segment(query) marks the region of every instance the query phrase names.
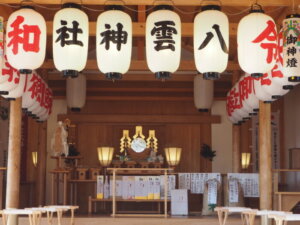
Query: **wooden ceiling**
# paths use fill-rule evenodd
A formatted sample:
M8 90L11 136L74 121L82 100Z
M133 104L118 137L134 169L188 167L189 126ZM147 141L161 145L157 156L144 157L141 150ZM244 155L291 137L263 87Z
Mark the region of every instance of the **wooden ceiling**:
M236 37L237 25L241 18L247 14L250 7L256 1L250 0L223 0L219 1L183 0L159 0L155 1L151 0L76 0L72 1L82 3L83 9L87 14L90 22L89 53L87 65L84 71L88 79L87 86L87 99L114 100L193 100L193 78L196 72L193 56L193 22L194 18L201 8L201 4L208 4L213 3L218 5L221 1L222 11L228 15L230 23L230 30L229 61L227 69L222 75L220 79L215 81L215 99L224 99L226 93L230 88L232 83L233 77L237 77L242 73L237 62L237 50ZM129 72L123 76L122 80L113 82L105 80L104 75L99 72L96 62L95 45L95 35L96 21L99 14L103 11L105 6L111 4L125 4L125 10L131 17L133 21L133 44L132 61ZM182 52L180 68L176 73L172 75L172 79L164 82L155 79L154 75L149 71L145 59L145 23L147 15L152 12L153 7L158 4L171 4L175 6L175 10L180 16L182 23ZM39 70L40 74L48 81L49 85L53 90L56 98L65 98L65 92L66 81L54 67L52 53L52 21L55 14L60 8L62 3L68 2L63 0L34 0L35 9L42 14L47 22L47 31L48 37L46 59L44 65ZM293 0L258 0L257 2L262 5L265 12L271 16L279 26L287 14L291 12ZM0 4L0 14L6 19L16 8L9 6L19 6L21 1L11 0L2 0ZM300 0L294 0L294 5L298 8Z

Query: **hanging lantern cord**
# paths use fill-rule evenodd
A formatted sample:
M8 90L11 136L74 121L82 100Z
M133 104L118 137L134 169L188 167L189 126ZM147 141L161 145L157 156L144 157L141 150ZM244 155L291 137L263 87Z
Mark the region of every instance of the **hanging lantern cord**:
M222 7L222 3L221 0L201 0L200 5L201 6L202 6L204 2L208 2L210 3L206 5L212 5L213 3L211 2L215 2L219 3L219 6Z
M292 0L292 14L295 14L296 10L295 9L295 2L296 1Z
M262 6L261 5L257 3L257 0L256 1L255 3L251 5L251 7L250 11L259 11L263 12Z
M81 0L79 1L80 2L75 4L78 4L83 5L83 1ZM64 3L64 0L61 0L60 4L63 5ZM65 2L66 3L70 3L70 1L68 0L69 1ZM74 3L76 2L71 2Z
M115 6L116 5L120 5L120 1L122 4L123 5L125 5L125 2L122 0L106 0L104 3L104 5L112 5L113 2Z
M31 5L35 5L34 1L30 0L22 0L20 3L21 8L22 6Z

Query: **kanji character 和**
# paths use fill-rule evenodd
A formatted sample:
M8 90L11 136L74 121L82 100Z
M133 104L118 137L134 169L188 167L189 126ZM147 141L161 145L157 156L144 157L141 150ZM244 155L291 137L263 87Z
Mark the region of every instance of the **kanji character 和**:
M23 46L24 51L29 52L27 51L35 52L39 52L39 44L41 31L37 25L28 25L24 24L20 29L20 25L24 22L24 17L22 16L17 16L17 17L14 22L9 25L14 29L8 33L9 42L8 43L8 47L12 46L12 51L14 55L18 54L19 46L19 44L22 44ZM29 41L32 40L32 42Z

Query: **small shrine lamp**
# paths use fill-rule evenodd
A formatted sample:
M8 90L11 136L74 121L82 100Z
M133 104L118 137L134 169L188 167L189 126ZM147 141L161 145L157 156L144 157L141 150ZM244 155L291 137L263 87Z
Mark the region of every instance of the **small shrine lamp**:
M114 150L114 148L113 147L109 147L105 146L103 147L99 147L97 148L98 152L98 158L100 163L103 168L104 175L104 179L105 181L106 173L106 168L111 164L113 156Z
M165 150L165 154L167 162L169 166L169 167L173 168L179 164L181 156L182 148L174 147L169 147L164 149Z
M37 167L38 159L38 152L34 151L36 152L32 152L32 160L34 167Z
M241 161L242 169L246 169L244 170L248 169L249 165L250 165L251 153L249 153L243 152L241 155Z

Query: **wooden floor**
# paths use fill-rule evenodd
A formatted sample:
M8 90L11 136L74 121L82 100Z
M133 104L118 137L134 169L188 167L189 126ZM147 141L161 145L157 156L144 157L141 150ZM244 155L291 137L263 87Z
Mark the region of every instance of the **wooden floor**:
M217 217L191 217L187 218L179 217L170 217L166 219L164 218L127 218L129 217L124 218L120 217L116 218L106 217L95 217L97 216L89 217L81 217L77 216L75 220L75 225L100 225L98 224L107 225L219 225ZM228 221L227 221L226 225L242 225L240 217L233 216L235 217L229 217ZM28 219L22 216L19 220L19 225L29 225ZM70 221L69 217L64 217L61 225L69 225ZM41 222L41 225L47 225L47 221L44 217ZM53 220L53 225L57 225L57 220ZM259 225L259 221L258 219L254 225ZM2 225L2 220L0 223Z

